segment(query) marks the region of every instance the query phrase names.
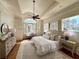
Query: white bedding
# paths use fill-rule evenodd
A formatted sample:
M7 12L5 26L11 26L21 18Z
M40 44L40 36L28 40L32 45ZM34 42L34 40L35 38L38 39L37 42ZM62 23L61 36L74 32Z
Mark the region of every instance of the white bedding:
M36 50L38 55L44 55L48 53L53 52L57 50L57 42L56 41L52 41L45 38L41 36L35 36L37 37L33 37L32 40L35 45L35 47L38 49Z

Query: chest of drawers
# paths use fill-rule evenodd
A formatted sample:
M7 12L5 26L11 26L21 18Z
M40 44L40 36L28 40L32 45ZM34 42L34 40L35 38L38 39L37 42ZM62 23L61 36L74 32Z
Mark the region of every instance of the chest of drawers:
M0 39L0 58L6 58L9 53L16 43L16 39L15 36L11 36L10 37L11 33L9 33L7 34Z

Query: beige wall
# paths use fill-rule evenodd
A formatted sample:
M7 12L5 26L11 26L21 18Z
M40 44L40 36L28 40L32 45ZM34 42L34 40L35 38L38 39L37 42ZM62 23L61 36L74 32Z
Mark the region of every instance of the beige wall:
M8 11L6 9L3 5L0 4L0 24L5 23L6 23L10 26L8 27L14 27L14 16Z
M16 36L17 40L22 40L23 38L23 25L22 18L20 17L15 17L15 22L14 22L16 30Z

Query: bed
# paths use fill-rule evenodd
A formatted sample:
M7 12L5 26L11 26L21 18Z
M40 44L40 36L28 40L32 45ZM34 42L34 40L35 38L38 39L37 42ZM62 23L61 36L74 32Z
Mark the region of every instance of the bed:
M50 40L47 39L42 36L38 36L34 37L30 40L33 41L34 46L35 44L37 55L41 55L39 56L44 55L48 53L55 52L57 49L58 51L58 46L59 42L58 41L54 41Z

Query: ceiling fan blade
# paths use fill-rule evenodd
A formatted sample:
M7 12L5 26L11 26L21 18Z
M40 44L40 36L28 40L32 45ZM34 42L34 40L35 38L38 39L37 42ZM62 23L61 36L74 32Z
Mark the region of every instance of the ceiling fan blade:
M39 19L41 18L36 18Z
M39 15L36 15L36 17L39 17Z
M39 15L36 15L36 18L39 19L40 19Z

